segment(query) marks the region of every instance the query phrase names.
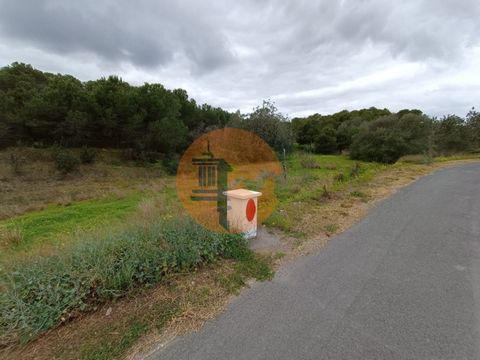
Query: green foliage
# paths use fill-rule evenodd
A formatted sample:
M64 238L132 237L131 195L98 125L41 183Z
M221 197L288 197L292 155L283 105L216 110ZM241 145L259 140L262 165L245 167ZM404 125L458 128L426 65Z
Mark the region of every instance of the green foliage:
M237 127L254 133L261 137L265 141L278 153L282 153L284 149L289 152L293 149L293 145L295 140L291 125L283 114L282 115L271 101L263 101L262 107L255 108L253 112L244 118L239 114L233 117L229 125L233 127Z
M95 162L96 157L97 153L95 149L89 148L85 146L84 146L81 151L80 154L80 160L82 164L91 164Z
M314 140L315 153L331 154L336 152L337 148L337 142L336 133L333 127L328 126L320 128Z
M173 91L166 89L160 84L145 84L141 86L132 86L115 76L87 82L82 82L72 76L46 73L33 69L30 65L15 63L0 69L0 147L11 146L20 141L24 143L40 143L45 145L60 144L66 147L74 147L88 146L100 148L109 147L126 149L133 147L138 155L151 152L160 154L180 153L190 141L208 129L225 126L231 116L227 111L204 104L199 107L194 100L189 98L185 90L179 89Z
M472 146L474 150L480 150L480 113L473 108L468 112L466 119L466 123L468 130L470 136L469 136L471 143Z
M332 115L325 115L315 114L305 118L296 118L292 120L292 126L297 136L298 143L304 148L312 145L316 153L330 154L342 151L349 148L353 140L353 138L358 132L361 125L391 113L386 109L369 108L350 112L345 110Z
M166 274L194 270L197 266L214 261L219 257L229 257L246 261L254 256L246 247L245 241L241 235L212 233L187 218L173 221L160 221L147 227L134 226L118 232L90 238L78 243L56 255L42 257L28 258L13 265L10 271L0 274L0 284L4 290L0 295L0 339L5 341L9 337L19 337L24 341L28 341L43 331L69 318L70 314L77 311L87 311L98 304L123 296L136 287L158 283ZM259 269L260 274L264 274L265 270Z
M54 159L55 165L58 170L64 174L66 174L76 170L80 162L78 158L72 153L68 151L63 149L58 150L54 151Z
M429 118L419 110L404 109L395 114L383 109L370 108L356 111L344 111L331 115L324 116L317 114L304 118L296 118L292 120L292 128L296 134L299 145L304 150L313 148L316 153L328 154L348 150L353 159L386 163L393 163L403 156L411 154L426 154L430 157L435 154L448 154L468 151L472 149L480 149L480 115L474 108L468 113L465 121L457 116L447 116L440 120Z
M176 174L179 163L179 157L174 155L171 155L163 160L163 164L169 175L174 175Z
M428 150L429 145L427 140L432 132L432 122L428 117L408 113L399 118L398 115L393 114L379 118L361 127L358 134L354 136L350 149L350 155L352 159L385 163L395 163L402 155L422 153Z
M353 197L361 198L362 199L366 199L368 196L363 192L356 190L354 191L353 191L349 194Z
M249 278L254 278L260 281L270 280L273 276L273 273L271 269L271 258L256 254L246 246L246 240L240 240L232 243L223 256L236 260L234 272L226 276L222 276L219 280L223 287L230 293L237 293L239 289L245 285L245 280Z
M471 138L471 134L470 130L466 125L464 120L456 116L447 116L435 122L434 128L435 136L435 149L438 154L447 155L468 150L471 145L468 140Z

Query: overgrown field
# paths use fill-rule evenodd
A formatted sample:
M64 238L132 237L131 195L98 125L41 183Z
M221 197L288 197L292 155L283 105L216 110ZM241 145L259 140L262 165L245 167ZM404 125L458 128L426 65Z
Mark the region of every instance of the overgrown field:
M100 151L95 163L82 165L76 170L66 175L56 170L47 150L23 148L21 156L25 159L19 169L13 168L9 158L13 150L0 153L0 272L0 356L4 347L6 356L27 358L33 347L38 346L44 358L56 356L67 358L75 356L87 359L112 359L124 355L141 336L154 330L160 332L176 318L193 317L191 311L213 313L231 293L235 293L250 278L264 280L271 277L272 256L261 256L250 251L238 235L213 233L204 229L185 216L176 199L173 177L158 165L123 162L119 154L113 151ZM287 158L287 177L279 176L276 189L277 208L265 224L299 241L323 234L334 234L344 227L356 203L367 203L378 194L368 188L373 185L382 187L380 174L389 174L388 181L430 172L432 160L421 156L408 157L393 165L353 161L342 155L318 155L295 153ZM44 332L55 328L71 343L67 345L50 339ZM102 315L106 307L122 314L118 318ZM157 300L150 302L147 298L159 288L163 294L170 294L168 298L156 293ZM89 313L93 314L87 319L75 321ZM184 282L175 280L180 276L189 278Z
M47 330L68 322L84 313L95 311L103 304L112 302L134 293L138 295L173 275L193 272L207 264L230 259L236 264L218 278L213 285L225 289L225 293L236 292L246 279L252 277L262 280L271 276L268 260L251 252L240 235L232 234L219 234L208 231L185 216L176 201L172 176L168 176L165 170L158 166L147 164L123 163L113 153L105 152L95 164L85 165L66 175L56 170L46 150L21 149L25 162L19 172L10 165L8 152L0 154L2 189L0 196L4 218L0 223L0 348L29 343ZM131 319L129 330L133 338L121 340L115 351L105 351L106 358L118 357L129 349L139 335L148 332L158 319L145 322L141 313ZM107 332L98 342L85 340L88 345L84 350L84 358L97 358L99 348L107 345L114 336ZM21 194L25 188L34 193L46 190L47 194L36 196L35 211L28 211L28 199ZM172 307L162 303L158 311L159 317L165 317L163 306ZM58 196L68 196L68 202L61 203ZM174 311L164 319L165 324L178 311ZM44 175L36 177L31 172L37 172ZM74 194L82 194L76 202Z

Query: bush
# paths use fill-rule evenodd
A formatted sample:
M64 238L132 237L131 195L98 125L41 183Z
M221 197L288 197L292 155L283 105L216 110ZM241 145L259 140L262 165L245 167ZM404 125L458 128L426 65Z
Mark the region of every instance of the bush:
M407 145L398 133L394 131L391 131L381 128L356 135L350 149L350 157L353 159L367 161L374 161L384 163L394 163L403 155L407 153Z
M350 157L357 160L374 161L384 163L394 163L402 156L410 154L421 153L427 151L430 145L429 140L432 134L432 122L427 117L413 114L408 114L401 117L394 115L385 116L364 125L354 137L350 149Z
M71 153L65 150L59 150L54 152L54 159L57 170L61 171L64 175L73 171L78 167L79 163L79 159L76 157Z
M21 228L17 226L13 226L15 227L6 227L0 228L0 249L7 249L18 246L23 240L24 239L24 235Z
M179 163L179 158L176 156L172 156L165 158L163 161L163 165L168 173L168 174L173 175L175 175L176 174Z
M20 175L22 172L23 165L25 164L26 160L24 156L17 150L19 149L15 149L10 155L9 161L12 172L16 175Z
M351 178L357 178L361 173L361 167L360 163L356 162L354 166L350 171L350 174L349 174Z
M321 168L320 164L318 163L314 157L310 156L303 156L300 161L301 166L306 169L317 169Z
M90 164L94 163L97 154L96 150L91 148L85 147L83 147L80 153L80 160L82 164Z
M240 234L220 234L208 231L187 218L168 222L157 222L148 227L134 226L112 234L87 239L54 256L30 258L16 264L0 276L0 288L5 289L0 295L0 344L14 337L27 342L41 332L69 318L75 312L88 310L101 303L124 295L137 286L158 283L166 274L192 270L202 264L211 262L220 257L241 258L249 257L245 241Z

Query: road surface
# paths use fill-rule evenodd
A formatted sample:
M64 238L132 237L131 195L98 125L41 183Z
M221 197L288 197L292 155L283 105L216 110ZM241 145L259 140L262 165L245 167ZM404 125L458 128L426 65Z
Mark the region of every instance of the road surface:
M230 304L226 312L206 324L201 331L176 339L150 355L149 359L203 359L208 360L247 359L480 359L480 164L469 164L438 171L401 190L374 209L363 221L344 233L330 240L327 246L318 252L300 259L280 270L271 282L259 283L246 290Z

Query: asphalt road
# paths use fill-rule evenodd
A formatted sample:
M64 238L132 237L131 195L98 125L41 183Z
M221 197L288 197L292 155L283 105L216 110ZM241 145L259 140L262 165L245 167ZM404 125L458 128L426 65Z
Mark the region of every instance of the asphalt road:
M370 212L369 216L346 232L334 238L319 252L300 259L279 271L272 282L256 284L236 298L219 318L206 324L200 332L178 338L152 354L151 359L220 359L456 359L480 359L480 164L469 164L436 172L401 190Z

